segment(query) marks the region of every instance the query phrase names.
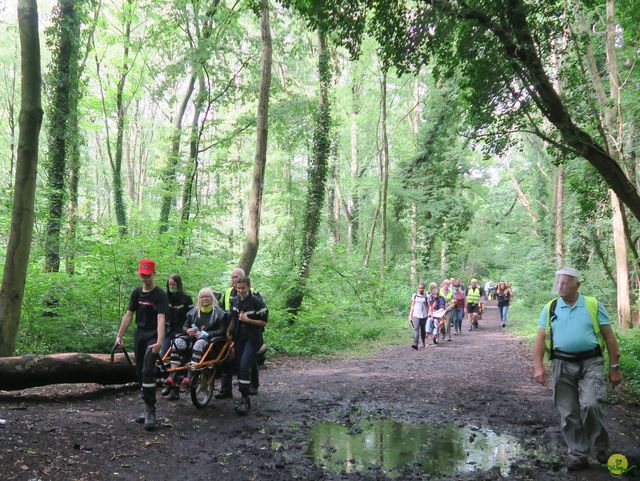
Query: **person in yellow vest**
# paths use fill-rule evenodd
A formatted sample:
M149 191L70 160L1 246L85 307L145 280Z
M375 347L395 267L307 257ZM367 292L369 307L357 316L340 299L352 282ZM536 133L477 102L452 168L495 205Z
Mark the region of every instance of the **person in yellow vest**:
M455 303L454 297L454 293L451 280L445 279L442 283L441 288L439 292L440 296L444 298L447 305L451 305ZM445 315L446 334L448 338L448 341L451 341L451 330L453 318L453 309L450 309Z
M606 346L609 356L609 378L613 387L622 381L619 365L620 353L605 307L593 297L584 296L579 293L580 273L574 268L563 268L556 272L557 289L559 297L549 302L541 311L533 358L533 376L536 382L545 385L548 377L543 362L545 352L552 361L553 400L560 417L562 432L568 447L569 457L567 467L571 471L589 468L588 457L593 447L598 463L606 465L609 455L609 435L603 423L603 403L606 393L603 352Z
M470 325L469 332L478 329L478 321L480 313L480 307L482 292L477 279L472 279L466 295L466 312L469 317Z

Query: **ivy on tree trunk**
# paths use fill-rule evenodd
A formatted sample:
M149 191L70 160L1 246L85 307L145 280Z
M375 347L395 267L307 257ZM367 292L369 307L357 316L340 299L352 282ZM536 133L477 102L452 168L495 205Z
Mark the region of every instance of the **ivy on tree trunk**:
M290 292L287 299L287 311L294 316L298 311L304 299L304 288L309 275L312 256L316 246L320 221L324 202L328 168L328 162L331 146L331 112L329 98L329 90L331 82L331 71L329 61L329 54L326 44L326 34L321 28L318 32L319 44L319 59L318 68L320 84L319 109L317 123L313 141L313 153L308 170L308 185L300 263L298 274L297 284Z

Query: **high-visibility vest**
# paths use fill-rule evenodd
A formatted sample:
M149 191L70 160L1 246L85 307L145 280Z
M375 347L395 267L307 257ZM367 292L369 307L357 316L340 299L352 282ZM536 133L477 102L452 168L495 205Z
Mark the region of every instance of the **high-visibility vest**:
M440 289L439 293L445 300L448 304L453 298L453 290L451 289L450 288L447 294L445 294L443 289Z
M598 322L598 302L595 297L583 296L587 310L592 321L594 331L598 343L603 354L605 350L605 341L600 330L600 326ZM553 347L551 325L551 307L553 303L557 304L558 297L548 303L546 307L547 313L545 336L545 352L549 361L553 358L552 354Z
M479 287L474 288L470 287L466 295L468 304L469 303L475 304L479 304L481 295Z
M230 312L231 293L233 289L233 287L228 287L224 292L223 304L223 308L225 311Z

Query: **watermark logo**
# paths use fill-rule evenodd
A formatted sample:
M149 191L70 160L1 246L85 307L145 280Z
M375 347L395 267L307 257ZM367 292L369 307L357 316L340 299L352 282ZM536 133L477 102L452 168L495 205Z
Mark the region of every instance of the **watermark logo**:
M634 466L629 467L628 459L622 454L617 453L611 455L608 460L607 467L610 473L614 477L620 477L631 470L636 467Z

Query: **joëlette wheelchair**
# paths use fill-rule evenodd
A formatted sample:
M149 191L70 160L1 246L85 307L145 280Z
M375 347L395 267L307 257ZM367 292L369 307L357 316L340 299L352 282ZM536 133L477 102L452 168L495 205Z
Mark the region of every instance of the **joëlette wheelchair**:
M193 404L198 408L202 408L206 407L213 397L215 381L224 365L233 361L234 355L234 343L232 339L225 336L219 336L211 339L207 348L200 361L196 364L189 363L183 366L175 367L171 367L170 362L170 356L172 348L168 349L157 363L160 371L160 378L163 379L179 371L192 371L192 375L190 385L190 394Z

